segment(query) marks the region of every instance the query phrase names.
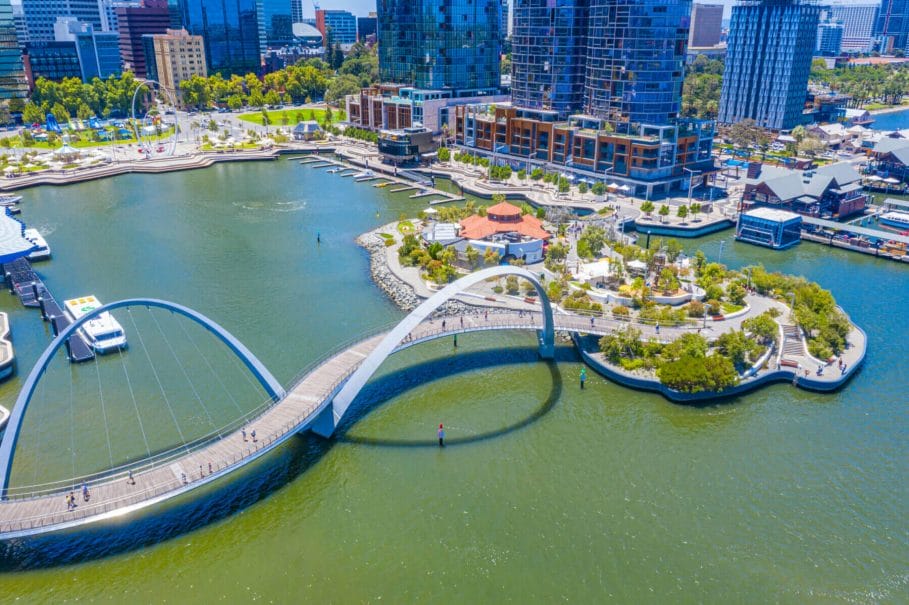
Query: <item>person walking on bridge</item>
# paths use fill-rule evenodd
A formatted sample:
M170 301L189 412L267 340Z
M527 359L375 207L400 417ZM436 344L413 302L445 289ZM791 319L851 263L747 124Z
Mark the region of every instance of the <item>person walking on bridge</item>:
M444 447L444 443L445 433L443 426L444 425L440 423L439 428L437 432L439 444L439 447Z

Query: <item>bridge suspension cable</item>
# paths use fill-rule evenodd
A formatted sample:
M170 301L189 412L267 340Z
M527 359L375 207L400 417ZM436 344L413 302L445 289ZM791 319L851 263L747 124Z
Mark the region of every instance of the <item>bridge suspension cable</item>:
M215 377L220 386L225 392L230 400L232 401L238 412L242 415L243 411L230 389L228 389L221 378L219 373L215 371L208 358L203 352L195 341L186 329L182 322L177 322L184 334L203 360L208 368ZM246 372L241 372L247 376L248 381L249 378ZM237 360L234 358L235 364Z
M110 466L114 467L113 453L109 423L103 393L103 388L98 360L98 355L94 355L94 364L98 382L99 396L104 424L108 450Z
M175 361L184 377L187 381L196 399L203 409L212 427L217 427L208 408L202 400L192 381L172 346L164 331L161 327L154 313L149 309L149 313Z
M139 408L134 392L131 380L123 357L122 350L118 349L118 357L124 372L125 377L128 388L136 414L139 428L142 435L148 457L151 456L150 446L148 440L144 427Z
M138 327L132 314L131 309L127 308L127 313L133 326L144 353L148 361L154 377L177 430L182 444L186 445L186 440L175 413L168 398L163 385L142 337L141 332Z

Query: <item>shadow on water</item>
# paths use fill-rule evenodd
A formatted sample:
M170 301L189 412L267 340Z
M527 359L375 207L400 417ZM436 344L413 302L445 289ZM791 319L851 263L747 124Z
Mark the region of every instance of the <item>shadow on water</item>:
M154 545L221 521L267 498L313 467L338 441L356 444L403 447L423 447L436 442L383 440L347 437L343 433L372 409L414 388L430 381L482 368L539 362L536 349L516 347L478 351L433 359L388 373L371 382L358 398L352 417L339 428L336 439L325 440L307 432L289 441L261 459L231 473L229 477L136 514L51 534L0 542L0 572L32 570L74 564L127 553ZM554 407L560 396L562 381L555 361L548 364L552 379L552 388L541 405L528 417L505 428L464 439L447 440L452 445L488 440L522 428L538 420ZM557 348L557 360L576 361L572 349Z

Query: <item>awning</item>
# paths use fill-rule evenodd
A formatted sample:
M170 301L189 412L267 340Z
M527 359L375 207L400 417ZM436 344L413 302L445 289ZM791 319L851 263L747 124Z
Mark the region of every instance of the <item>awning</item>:
M4 212L0 212L0 263L6 263L27 255L32 251L37 249L34 243L24 238L24 231L25 227L23 223L12 217L8 208Z

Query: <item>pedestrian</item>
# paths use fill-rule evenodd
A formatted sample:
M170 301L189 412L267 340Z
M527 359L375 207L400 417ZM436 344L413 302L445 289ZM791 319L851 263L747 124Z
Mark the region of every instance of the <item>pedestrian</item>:
M488 321L488 310L486 311L484 311L484 320L487 321Z
M188 482L185 472L181 472L181 476L182 482L183 484L187 484Z
M135 485L135 479L134 479L132 470L128 470L128 483L131 485Z
M201 464L199 465L200 471L200 478L204 477L203 465Z
M256 432L255 429L253 429L250 434L253 442L257 442Z
M444 442L445 434L443 426L444 425L440 423L439 428L437 432L439 444L439 447L444 447Z
M591 328L593 328L595 324L595 321L593 316L590 317L590 322Z
M241 428L241 433L243 441L246 442L248 441L246 432L245 428Z
M445 330L446 326L446 321L444 318L442 321L442 327L443 331Z
M462 329L464 326L464 321L463 317L464 316L460 317L460 325Z
M657 322L655 325L655 330L657 335L661 334L660 333L660 324Z
M321 239L320 232L317 232L317 244L319 244L321 243Z
M77 508L76 499L73 492L71 491L69 495L69 497L71 504L71 508L73 509Z
M585 387L585 383L587 378L587 375L586 368L582 367L580 373L580 387L582 391Z
M212 473L212 463L210 462L208 462L208 470L211 475Z
M83 500L88 503L90 496L89 491L86 484L83 482L81 487L82 489Z

